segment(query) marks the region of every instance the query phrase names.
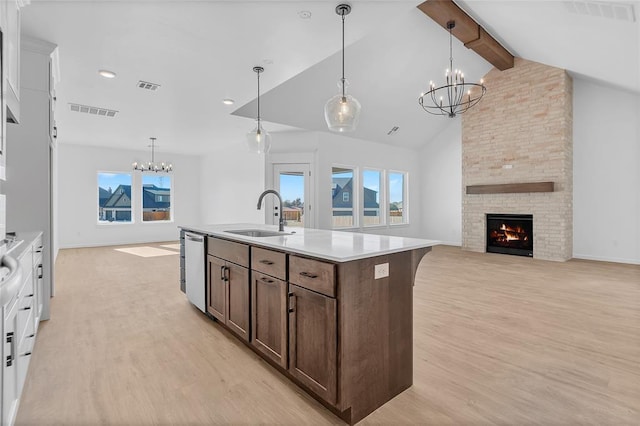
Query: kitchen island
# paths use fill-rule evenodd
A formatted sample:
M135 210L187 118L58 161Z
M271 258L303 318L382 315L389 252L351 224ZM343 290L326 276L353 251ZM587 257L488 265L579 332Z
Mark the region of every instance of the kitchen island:
M205 270L203 288L206 314L227 328L271 364L348 423L355 423L412 385L413 365L413 282L419 262L437 241L347 232L293 228L279 234L273 226L248 224L181 226L181 243L184 248L184 237L202 239L206 246L203 262ZM185 292L185 273L181 273L181 289ZM194 283L187 283L192 295ZM182 257L181 266L190 261Z

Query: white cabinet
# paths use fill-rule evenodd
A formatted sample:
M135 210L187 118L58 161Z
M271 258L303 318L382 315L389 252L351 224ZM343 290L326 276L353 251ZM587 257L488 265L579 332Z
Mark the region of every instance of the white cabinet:
M38 305L43 296L38 277L39 264L37 260L42 258L42 234L31 234L30 238L24 238L26 246L21 249L17 259L21 271L19 278L15 280L19 285L3 282L2 293L2 336L3 340L2 349L2 404L0 408L2 425L12 425L16 416L38 330L39 317Z
M2 13L6 16L3 18L4 26L5 47L4 51L5 69L5 79L6 83L5 92L7 112L7 121L17 123L20 121L20 30L21 32L20 17L21 13L20 8L24 2L23 0L2 0Z
M22 62L22 87L21 108L22 124L7 124L7 141L9 154L7 158L7 174L10 178L2 185L6 198L6 229L13 231L27 231L37 229L43 230L42 259L38 276L42 276L42 298L38 303L42 302L41 320L49 319L49 301L54 283L53 254L53 225L55 221L53 205L53 175L56 164L54 152L57 146L50 134L50 122L52 83L51 71L56 45L40 40L23 37L21 58Z

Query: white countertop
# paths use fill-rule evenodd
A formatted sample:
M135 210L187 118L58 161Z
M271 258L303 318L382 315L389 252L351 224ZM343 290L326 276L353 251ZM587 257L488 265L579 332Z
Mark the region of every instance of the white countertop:
M344 262L439 245L440 241L351 232L285 227L285 231L290 234L268 237L251 237L225 232L231 230L256 229L272 231L277 231L277 226L273 225L247 224L237 224L180 226L184 230L251 244L264 247L330 260L336 262Z

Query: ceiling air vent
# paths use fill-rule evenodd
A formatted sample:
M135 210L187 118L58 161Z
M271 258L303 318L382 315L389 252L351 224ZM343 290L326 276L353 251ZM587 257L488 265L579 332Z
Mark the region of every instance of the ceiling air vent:
M104 108L90 106L84 105L79 104L69 103L70 109L71 111L91 114L101 116L114 117L118 111L108 109Z
M575 14L621 20L631 22L635 22L635 13L633 4L608 1L590 1L564 1L565 5L568 11Z
M393 127L387 132L387 135L392 135L396 133L399 129L398 125Z
M137 84L137 87L148 90L155 91L161 86L158 84L153 83L140 80Z

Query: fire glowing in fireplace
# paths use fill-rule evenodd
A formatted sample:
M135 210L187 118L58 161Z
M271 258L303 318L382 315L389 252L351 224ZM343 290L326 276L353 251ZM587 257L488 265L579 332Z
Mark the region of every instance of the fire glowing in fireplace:
M518 226L512 227L502 223L499 230L504 232L493 231L495 235L491 235L499 241L507 241L505 242L514 241L528 241L529 237L527 233L522 227Z

